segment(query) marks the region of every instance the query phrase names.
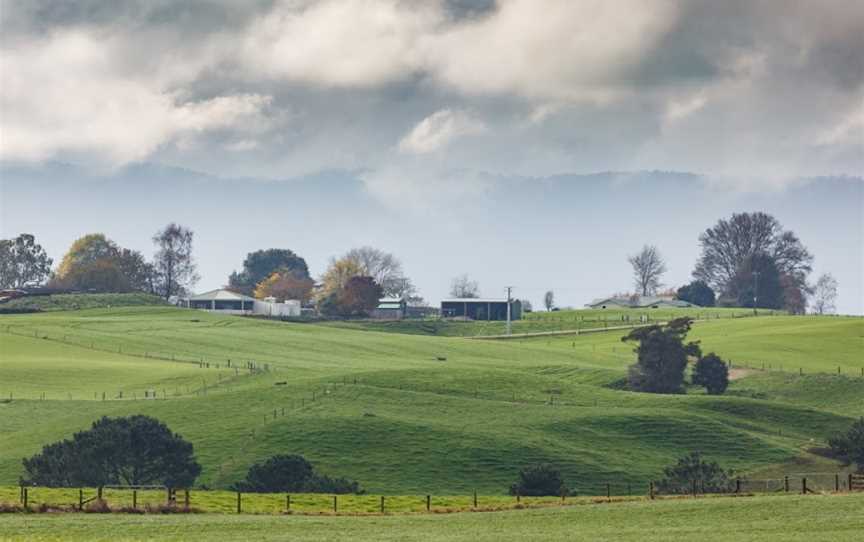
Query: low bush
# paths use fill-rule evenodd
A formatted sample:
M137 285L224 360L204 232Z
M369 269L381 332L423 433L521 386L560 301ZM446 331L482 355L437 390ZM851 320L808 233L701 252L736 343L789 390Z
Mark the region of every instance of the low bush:
M517 482L511 485L509 492L511 495L532 496L555 496L566 495L570 492L564 483L560 470L548 464L539 464L526 467L520 470Z

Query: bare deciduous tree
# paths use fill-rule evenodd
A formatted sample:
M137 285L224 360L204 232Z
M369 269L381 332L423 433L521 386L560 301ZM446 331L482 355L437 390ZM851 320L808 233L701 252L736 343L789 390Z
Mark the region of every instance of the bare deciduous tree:
M813 309L816 314L829 314L835 312L835 303L837 296L838 281L829 273L825 273L820 276L815 285L813 296Z
M554 306L554 292L550 290L545 293L544 298L544 305L547 311L551 311Z
M410 298L416 294L416 289L409 279L405 275L400 261L392 254L370 246L365 246L351 250L342 257L356 264L362 271L362 275L372 277L375 282L381 286L386 297Z
M662 285L659 279L666 270L666 267L662 257L656 247L651 245L645 245L638 254L628 257L628 260L633 267L634 277L634 282L637 293L643 296L654 295Z
M479 286L477 282L470 279L466 273L453 279L451 283L450 295L455 298L475 298L479 297Z
M197 273L197 267L192 256L193 231L175 223L171 223L154 235L153 240L158 249L154 257L154 264L158 278L158 292L166 299L175 295L182 295L200 279Z

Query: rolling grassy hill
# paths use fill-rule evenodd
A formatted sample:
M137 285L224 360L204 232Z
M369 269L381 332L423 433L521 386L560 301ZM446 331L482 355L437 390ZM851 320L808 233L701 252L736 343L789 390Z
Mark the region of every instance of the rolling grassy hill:
M744 318L752 316L752 311L739 308L663 308L642 310L626 309L589 309L526 313L523 319L512 322L512 333L516 334L573 331L669 320L678 317L687 316L701 320ZM499 321L465 321L449 319L425 319L423 320L402 320L398 321L364 320L323 322L322 325L351 329L408 334L462 337L503 335L506 331L506 323ZM763 311L763 315L781 314L779 311Z
M712 397L696 392L681 397L640 394L613 389L633 360L632 345L621 344L619 332L553 338L492 341L377 332L223 316L167 307L127 307L1 317L0 327L0 400L0 483L13 484L20 474L20 458L89 425L97 416L142 413L157 416L193 442L204 470L199 483L222 488L241 478L250 464L275 453L302 453L327 473L355 478L371 492L397 494L504 493L521 465L545 460L559 465L578 492L603 492L607 481L620 490L628 483L643 484L685 452L696 449L741 472L778 468L801 457L804 449L845 427L864 410L864 378L831 374L839 364L851 373L864 367L860 349L864 319L768 317L714 320L697 324L692 334L722 355L734 358L751 352L772 363L807 362L805 374L754 371L735 382L726 397ZM783 349L760 347L762 336ZM145 389L155 391L159 399L142 400Z
M226 540L274 540L317 541L321 540L420 541L435 540L467 542L513 540L578 541L608 540L642 542L697 539L704 542L761 541L810 542L814 540L841 542L860 540L861 530L860 510L864 504L864 495L843 495L665 500L501 512L494 515L476 513L358 517L266 516L244 514L200 515L6 514L0 516L0 539L109 541L126 540Z

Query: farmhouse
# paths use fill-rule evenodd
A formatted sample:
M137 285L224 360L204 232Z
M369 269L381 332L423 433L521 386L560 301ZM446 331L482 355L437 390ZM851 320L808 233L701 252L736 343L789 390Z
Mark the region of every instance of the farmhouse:
M290 300L278 304L274 298L267 298L260 300L230 290L219 289L193 296L186 300L186 307L224 314L245 315L260 315L278 317L299 317L301 312L300 301Z
M372 310L370 316L377 319L403 319L406 315L407 303L404 299L396 298L384 298L379 301L378 306Z
M698 307L690 302L675 299L670 297L650 296L634 296L626 297L618 296L620 297L598 298L585 306L595 309L633 308L635 309L644 308L675 308Z
M508 301L504 299L456 298L458 299L446 299L441 301L441 316L448 318L462 318L474 320L506 320ZM510 300L511 320L520 320L522 315L522 305L520 300Z

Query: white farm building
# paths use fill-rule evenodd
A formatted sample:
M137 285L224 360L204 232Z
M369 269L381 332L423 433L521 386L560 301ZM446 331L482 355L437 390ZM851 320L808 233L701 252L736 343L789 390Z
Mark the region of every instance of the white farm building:
M276 302L275 298L267 298L263 300L256 299L230 290L219 289L193 296L186 300L186 307L224 314L245 315L259 315L277 317L299 317L301 313L301 305L299 300L287 300L281 303Z

